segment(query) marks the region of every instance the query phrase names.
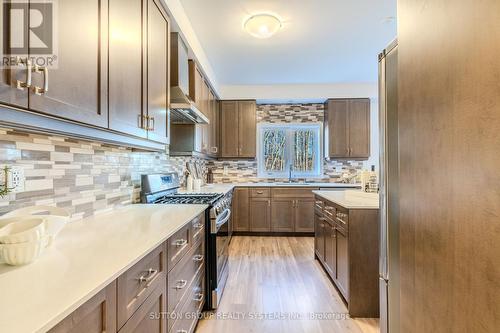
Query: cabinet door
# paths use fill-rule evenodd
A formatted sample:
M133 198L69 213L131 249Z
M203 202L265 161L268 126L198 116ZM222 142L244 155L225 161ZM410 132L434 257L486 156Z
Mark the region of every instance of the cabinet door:
M370 155L370 99L355 99L349 101L349 139L350 157L357 158L368 158Z
M166 305L167 296L166 287L166 283L163 283L158 286L127 322L120 330L119 333L167 333L166 316L165 314L167 310Z
M202 91L204 82L203 75L194 60L189 60L189 96L199 110L206 115L206 112L204 108L203 101Z
M322 261L324 261L325 245L325 236L324 238L325 230L325 223L320 215L316 214L315 215L315 251L318 258Z
M57 68L47 67L45 73L41 67L39 72L33 72L32 85L29 98L29 109L36 111L84 123L102 127L108 127L107 92L107 26L108 6L107 1L93 0L84 1L74 0L58 1L57 17L58 29L57 43ZM51 29L44 29L50 25L42 25L37 33L42 39L51 38ZM30 48L30 53L36 53L36 49ZM35 94L35 87L40 88L39 92ZM141 29L139 25L139 34Z
M233 230L236 231L241 231L246 232L250 231L249 216L249 192L247 188L237 188L234 190L233 203L232 202Z
M327 141L328 149L326 153L329 158L342 158L349 157L349 151L348 108L349 104L348 100L329 100L327 103L327 109L325 113L326 130L325 131L325 141Z
M271 207L271 230L278 232L294 232L295 204L295 200L291 199L273 199Z
M109 128L132 135L147 138L147 133L145 129L147 125L143 116L142 94L143 90L142 84L143 80L142 62L143 50L142 21L143 5L141 0L109 0L109 107ZM82 2L85 7L87 2Z
M270 218L271 204L271 200L266 198L252 198L250 201L250 230L253 232L269 232L271 229Z
M238 157L239 149L238 126L239 117L238 106L238 102L234 101L222 101L221 104L220 117L221 115L221 157Z
M336 278L336 232L335 227L325 222L325 247L324 260L326 268L331 277L334 279Z
M113 282L102 290L92 298L68 316L48 332L50 333L103 333L116 332L116 283Z
M212 90L209 90L209 98L210 118L210 122L209 129L210 127L209 140L209 154L213 156L217 156L218 151L217 144L217 107L215 95Z
M25 83L27 82L27 76L28 72L27 67L27 56L28 52L27 45L24 45L25 48L18 50L24 54L18 57L17 63L19 64L17 68L6 68L0 67L0 103L24 108L28 108L28 98L29 88L17 87L17 82L19 81ZM21 4L13 0L8 0L3 2L0 8L0 23L3 29L4 28L10 29L9 24L5 21L8 14L5 10L9 10L11 4L16 2L16 6L20 6ZM0 34L0 52L2 59L5 57L15 57L7 47L6 42L4 39L10 32L10 30ZM28 40L28 25L24 24L21 31L17 32L24 36L25 40ZM25 15L24 19L28 23L28 10L23 11ZM28 7L27 1L23 6Z
M209 124L205 124L201 125L202 127L202 152L206 154L210 153L209 152L210 138L210 124L212 121L211 109L209 103L209 88L207 83L204 79L202 82L201 98L202 106L202 111L207 117L209 121Z
M169 81L169 48L170 28L168 19L166 14L160 6L155 0L148 0L147 17L147 74L147 114L150 119L149 124L148 139L163 143L168 143L168 135L169 121L168 117L169 95L170 86Z
M314 232L314 214L315 212L314 207L314 203L315 203L314 199L296 199L295 220L295 232Z
M337 266L336 264L337 271L337 275L336 282L337 286L343 295L346 300L349 301L349 292L348 294L349 286L348 249L348 241L347 234L343 231L339 229L336 229L337 253Z
M256 101L239 101L239 111L238 128L239 134L238 138L239 148L239 157L252 158L256 157Z

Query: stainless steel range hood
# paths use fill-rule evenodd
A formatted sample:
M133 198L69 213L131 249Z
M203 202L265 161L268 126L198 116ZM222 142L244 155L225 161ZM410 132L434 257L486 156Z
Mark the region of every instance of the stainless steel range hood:
M171 124L208 124L209 122L208 118L199 110L197 108L192 100L188 97L189 87L188 49L178 32L171 32L171 69L170 106Z
M197 108L193 102L185 95L180 86L171 87L170 93L171 99L170 107L171 119L171 123L176 124L196 123L197 124L208 124L209 122L208 118L199 110ZM187 67L187 61L186 64Z

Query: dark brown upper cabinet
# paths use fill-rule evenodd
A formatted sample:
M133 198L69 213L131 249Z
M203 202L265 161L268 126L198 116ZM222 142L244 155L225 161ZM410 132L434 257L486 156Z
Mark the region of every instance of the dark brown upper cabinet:
M329 99L325 104L325 157L330 158L343 158L366 159L370 157L370 99Z
M157 1L151 0L110 0L109 75L109 105L110 125L111 129L163 143L168 143L169 66L169 49L170 25L166 14Z
M52 25L45 24L38 28L36 35L39 40L46 45L57 43L57 53L54 53L56 60L51 56L37 56L42 52L33 46L33 42L25 38L26 43L32 43L24 46L25 52L18 59L19 66L10 70L6 69L1 71L0 96L0 102L45 114L100 127L107 127L108 123L107 98L107 15L108 1L91 0L83 2L74 0L60 2L54 19L58 25L58 36L52 36ZM27 18L23 27L25 37L29 36ZM8 55L11 51L2 49L2 55ZM28 14L28 3L24 11L26 18ZM57 41L52 40L57 37Z
M156 0L148 0L147 5L147 65L147 77L143 79L147 82L147 105L148 139L167 144L169 143L169 125L170 77L169 72L170 42L170 24L166 13L161 6Z
M203 114L207 115L206 104L206 100L208 96L205 92L205 83L204 76L201 70L194 60L190 59L188 62L189 66L189 95L190 99L194 102L196 106Z
M220 111L221 125L221 157L226 158L256 158L256 101L221 101Z
M28 74L31 78L32 72L28 70L27 57L17 57L8 49L4 39L8 34L8 32L4 33L2 29L2 33L0 36L0 50L2 58L7 57L16 57L15 63L18 67L5 68L3 65L0 69L0 103L10 105L15 107L28 108L28 101L29 87L27 87L28 83L32 79L29 79ZM9 27L3 20L5 20L6 10L9 10L11 5L15 1L4 1L0 7L0 16L2 28ZM24 24L22 27L22 34L27 41L26 37L28 34L28 25ZM28 56L28 48L26 43L20 52ZM26 2L25 7L25 19L27 23L27 8L28 4Z
M109 11L109 93L109 124L111 129L118 131L145 138L147 137L147 121L146 116L143 112L142 97L143 91L142 78L143 30L142 15L143 5L141 0L110 0Z

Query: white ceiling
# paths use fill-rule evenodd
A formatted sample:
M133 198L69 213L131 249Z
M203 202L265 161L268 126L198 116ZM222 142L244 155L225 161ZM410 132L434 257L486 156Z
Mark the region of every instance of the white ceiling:
M396 21L386 21L386 17L396 17L396 0L216 0L180 0L193 29L203 48L220 84L227 85L321 84L367 82L375 82L377 78L377 55L396 35ZM263 12L275 14L283 20L283 28L274 36L269 39L257 39L245 32L242 27L245 19L253 14Z

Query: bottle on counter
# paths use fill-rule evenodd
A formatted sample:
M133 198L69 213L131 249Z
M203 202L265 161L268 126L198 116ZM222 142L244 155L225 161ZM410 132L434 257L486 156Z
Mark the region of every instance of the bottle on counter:
M379 189L378 176L376 171L375 170L375 165L373 165L371 166L371 170L369 173L369 177L368 182L366 188L366 192L373 193L378 193Z
M188 192L193 190L193 180L194 182L193 178L189 172L186 179L186 189Z
M208 168L207 175L207 184L213 184L214 178L212 168Z

